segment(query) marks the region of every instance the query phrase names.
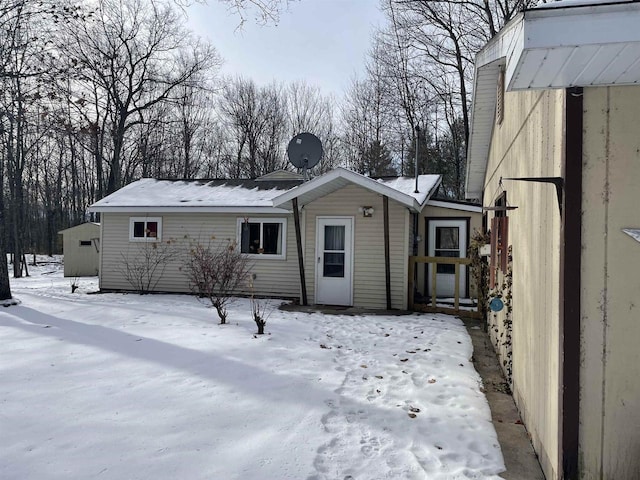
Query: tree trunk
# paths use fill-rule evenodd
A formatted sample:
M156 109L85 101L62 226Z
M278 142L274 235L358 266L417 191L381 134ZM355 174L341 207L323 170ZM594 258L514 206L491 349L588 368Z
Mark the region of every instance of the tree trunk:
M5 240L6 240L5 235L6 230L5 227L4 204L1 191L0 192L0 300L4 300L11 299L12 297L10 286L7 259L6 247Z

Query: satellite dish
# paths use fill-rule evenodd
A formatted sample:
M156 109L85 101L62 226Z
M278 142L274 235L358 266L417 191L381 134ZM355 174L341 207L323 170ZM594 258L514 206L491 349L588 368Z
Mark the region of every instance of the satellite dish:
M315 135L305 132L294 136L289 143L287 148L287 152L290 163L297 168L302 168L305 180L307 176L307 170L317 165L323 154L322 143Z

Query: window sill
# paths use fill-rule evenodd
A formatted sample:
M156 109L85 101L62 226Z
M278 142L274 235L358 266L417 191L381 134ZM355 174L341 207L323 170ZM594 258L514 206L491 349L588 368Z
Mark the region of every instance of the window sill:
M282 255L260 254L251 254L243 253L242 255L247 258L252 260L255 259L271 261L274 260L286 260L286 255Z
M129 242L134 243L152 243L161 242L161 239L154 237L150 238L131 238L130 237Z

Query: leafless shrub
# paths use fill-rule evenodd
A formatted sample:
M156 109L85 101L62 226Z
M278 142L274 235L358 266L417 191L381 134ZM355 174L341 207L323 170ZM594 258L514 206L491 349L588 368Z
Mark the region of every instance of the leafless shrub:
M162 276L169 262L176 254L173 240L168 240L164 242L153 242L143 243L133 252L128 252L126 255L121 253L122 261L118 270L132 287L140 294L144 294L154 290Z
M79 287L79 278L76 276L75 276L70 280L70 285L72 295Z
M272 311L269 300L256 298L254 288L253 281L250 282L251 296L250 298L252 317L257 326L258 330L257 334L261 335L264 334L264 329L266 322Z
M199 243L192 246L187 264L187 275L193 292L209 300L217 312L221 324L225 324L228 315L227 306L233 294L237 292L242 283L246 280L250 267L247 257L241 254L235 242L228 240L214 245L203 245Z

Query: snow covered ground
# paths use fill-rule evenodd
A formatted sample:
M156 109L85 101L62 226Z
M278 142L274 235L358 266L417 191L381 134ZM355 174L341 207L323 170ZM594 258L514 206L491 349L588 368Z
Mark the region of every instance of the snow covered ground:
M71 295L70 279L63 279L60 265L50 264L30 268L31 277L12 281L12 291L22 304L0 310L0 479L229 479L255 480L492 479L505 468L479 377L471 364L472 344L460 320L444 315L374 316L325 315L272 310L264 336L256 336L248 300L237 300L230 310L229 325L219 325L215 312L193 297L180 295L86 294L97 289L97 279L79 279L80 289Z

